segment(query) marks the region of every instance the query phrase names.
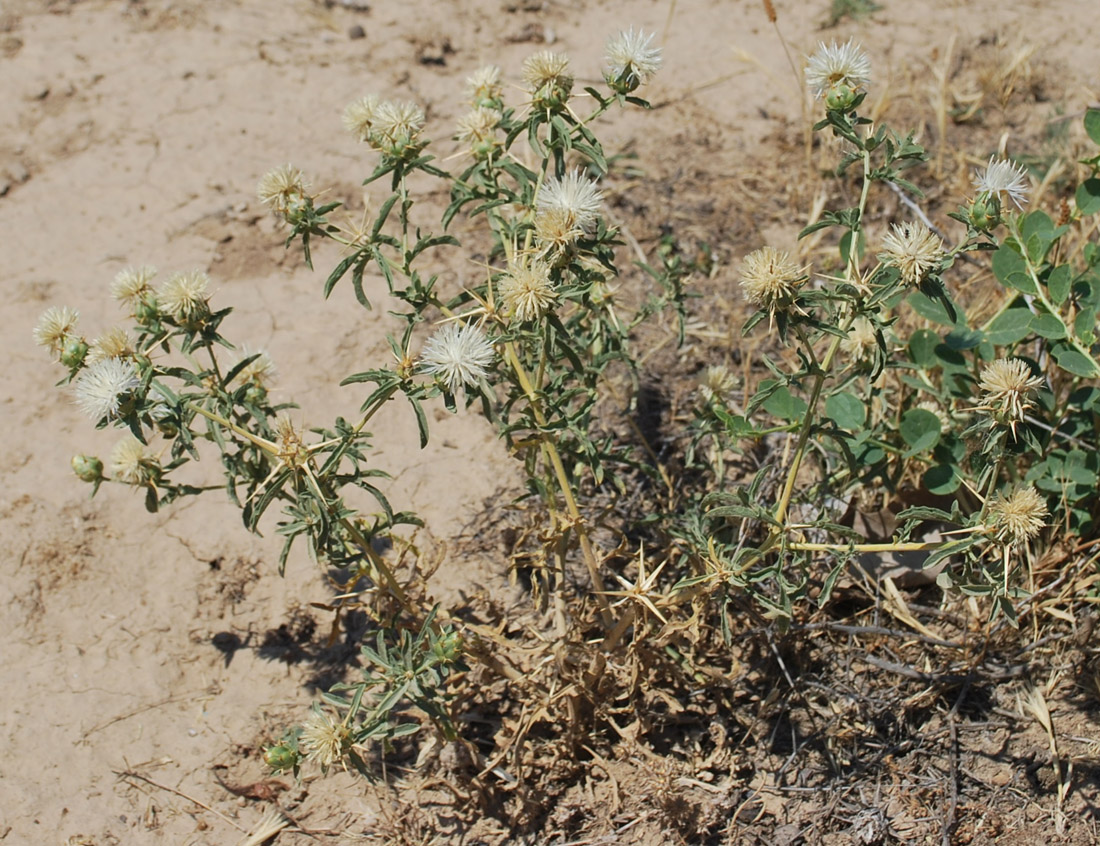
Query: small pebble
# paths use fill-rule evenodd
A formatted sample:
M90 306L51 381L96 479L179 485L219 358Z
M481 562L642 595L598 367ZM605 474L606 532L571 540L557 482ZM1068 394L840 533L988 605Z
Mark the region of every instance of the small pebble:
M356 24L348 28L348 37L352 40L356 40L364 38L366 34L364 28L360 25Z

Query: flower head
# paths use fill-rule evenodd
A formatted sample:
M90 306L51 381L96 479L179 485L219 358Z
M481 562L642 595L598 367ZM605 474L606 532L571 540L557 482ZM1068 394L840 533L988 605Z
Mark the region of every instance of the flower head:
M805 72L806 81L817 99L822 99L832 92L837 92L844 89L854 92L866 87L870 82L870 62L867 54L850 38L844 45L838 45L835 41L827 46L822 42L815 53L809 57Z
M521 75L532 95L532 103L539 108L559 108L567 102L574 80L569 67L569 60L566 54L543 50L527 58L522 65Z
M117 358L106 358L96 362L82 371L73 383L73 388L77 404L88 416L97 421L105 417L109 419L115 417L124 398L135 392L142 385L133 363Z
M558 248L573 243L593 228L603 197L595 182L584 177L580 170L576 169L560 178L550 177L542 185L535 199L535 235L542 245Z
M263 350L253 352L246 346L242 348L238 363L255 355L255 359L242 368L234 377L234 384L242 385L248 383L266 386L275 378L277 370L272 360L267 352Z
M500 114L494 110L482 107L475 107L458 121L456 137L460 140L468 144L475 157L482 158L493 152L501 143L497 136L496 130L500 120Z
M370 136L373 124L377 117L379 98L375 95L368 95L349 104L344 110L342 117L342 124L358 141L367 142Z
M158 461L148 450L145 444L130 434L117 443L113 449L110 458L112 475L119 481L136 486L154 484L159 478L161 469Z
M399 155L409 148L415 146L425 122L425 114L416 103L384 101L378 107L373 123L372 142L379 150L388 155Z
M441 380L447 391L453 395L461 385L474 386L488 375L488 369L496 356L491 341L477 324L461 324L450 322L441 327L425 344L420 357L420 363L424 372Z
M66 339L74 335L75 328L79 320L79 312L74 309L63 306L55 306L47 309L41 316L33 332L35 340L38 345L46 347L54 354L60 354L65 344Z
M701 400L705 403L713 401L724 405L736 387L736 379L726 366L722 365L709 366L699 381L698 394Z
M86 360L87 365L93 364L101 360L112 358L125 358L134 354L133 341L126 329L119 327L114 327L93 341L90 346Z
M1043 385L1043 378L1033 375L1027 363L1021 360L1001 358L994 361L984 368L980 376L979 386L983 392L983 409L991 411L1000 422L1009 423L1014 433L1016 424L1023 419L1026 412L1031 406L1029 395Z
M198 322L209 314L208 289L210 280L207 274L199 269L175 274L164 283L158 291L158 301L164 311L183 324L192 324Z
M500 102L503 92L501 84L501 71L499 67L492 65L480 68L466 79L466 92L471 104L477 107L492 107Z
M269 206L277 217L287 219L305 205L310 199L307 193L308 184L302 171L287 163L270 171L261 178L258 187L258 197L264 204Z
M765 246L745 256L741 269L741 287L747 299L752 303L771 312L783 307L789 302L806 279L805 268L799 266L788 252Z
M929 274L939 269L946 254L942 240L923 224L906 222L899 225L893 224L890 232L883 237L883 252L879 257L885 262L898 268L904 283L911 286L919 286Z
M534 259L526 266L516 266L498 282L498 292L508 312L518 321L525 322L536 320L546 313L557 296L550 275L550 268L543 262Z
M152 290L151 283L156 274L156 269L149 266L144 266L140 268L125 268L116 275L110 286L111 296L117 301L134 310Z
M1006 498L1002 493L989 506L990 527L1002 543L1013 544L1023 543L1036 537L1045 525L1049 514L1045 501L1033 487L1028 486L1019 488Z
M640 30L635 32L632 26L628 31L622 31L608 40L605 54L607 62L606 78L611 86L622 85L624 93L633 90L649 81L659 69L662 61L660 48L649 46L655 35L645 33Z
M299 744L306 752L307 759L315 761L325 770L337 763L342 763L351 745L350 729L343 723L335 721L330 715L315 706L311 716L304 724L299 739Z
M868 352L876 348L878 343L878 334L874 325L865 317L860 316L853 320L846 336L840 343L841 349L857 361L865 358Z
M981 194L1000 196L1005 193L1019 209L1024 205L1027 201L1027 196L1029 189L1026 172L1024 168L1007 159L998 159L991 157L984 171L975 173L973 184Z

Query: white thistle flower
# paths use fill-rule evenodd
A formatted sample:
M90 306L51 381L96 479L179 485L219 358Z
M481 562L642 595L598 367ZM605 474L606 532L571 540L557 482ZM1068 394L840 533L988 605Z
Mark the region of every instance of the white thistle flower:
M834 41L829 46L821 42L816 52L809 57L805 72L806 81L816 98L823 99L833 86L844 85L854 90L866 87L870 82L870 60L860 45L849 39L845 44L839 45Z
M472 105L476 107L483 106L499 101L503 93L501 82L501 71L499 67L492 65L480 68L466 79L466 93Z
M425 114L417 104L410 102L398 102L384 101L378 105L373 121L372 132L373 139L386 152L409 145L416 140L424 126Z
M200 269L176 274L163 284L158 292L158 301L165 311L181 323L190 323L200 320L209 314L208 294L209 276Z
M305 749L307 759L315 761L325 770L336 763L342 763L351 745L350 729L341 722L337 722L328 714L315 707L309 718L304 724L299 740L300 746Z
M946 255L942 240L923 224L905 222L901 224L891 224L891 230L883 238L883 252L879 257L884 261L898 268L904 283L911 286L917 286L931 273L939 269Z
M47 309L41 316L34 330L34 337L37 344L46 347L55 354L60 353L68 336L72 335L79 320L79 312L74 309L63 306L55 306Z
M353 102L346 107L342 115L342 122L344 126L357 140L365 142L369 139L372 127L377 117L379 98L375 95L368 95Z
M144 296L151 291L151 282L156 275L156 269L149 266L144 266L140 268L125 268L116 275L110 286L111 296L117 301L134 309L141 301Z
M112 418L116 416L122 399L139 388L142 383L133 364L118 358L105 358L93 364L82 371L73 384L76 402L88 416L97 421L105 417Z
M151 484L159 477L160 468L157 459L147 451L146 445L132 435L128 435L116 444L111 453L111 472L116 480L135 486Z
M441 380L449 393L455 393L461 385L473 386L486 377L496 354L490 340L477 324L460 324L452 322L444 325L427 341L419 358L424 372Z
M627 31L622 31L608 40L605 55L608 64L607 77L610 83L623 78L631 89L648 82L658 71L662 62L660 48L649 46L655 34L647 34L640 30L636 32L632 27Z
M1006 194L1019 209L1026 203L1029 188L1025 169L1008 159L998 159L991 157L984 171L975 173L973 184L981 194L997 195Z
M133 340L125 328L119 327L114 327L95 339L90 346L85 361L89 365L108 358L125 358L134 354Z
M518 266L511 269L509 273L501 278L498 284L498 293L508 312L521 322L535 321L548 311L557 296L550 275L550 268L542 261L534 260L526 266Z
M578 168L560 178L551 177L546 180L539 190L535 199L536 217L536 234L544 241L574 241L583 234L591 230L596 220L603 198L595 182L586 178Z

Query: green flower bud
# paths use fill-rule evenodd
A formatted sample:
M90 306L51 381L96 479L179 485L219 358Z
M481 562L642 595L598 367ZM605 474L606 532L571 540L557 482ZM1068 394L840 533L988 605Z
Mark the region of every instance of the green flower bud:
M103 476L103 463L98 457L79 454L73 456L71 460L71 465L74 472L82 481L90 483L96 483L102 480Z
M80 368L83 364L89 348L87 343L83 339L78 336L66 336L63 342L60 358L61 363L73 370Z
M262 405L266 402L268 395L267 389L263 385L256 383L251 383L245 391L245 402L255 405Z
M858 96L858 91L842 81L830 87L825 97L826 108L831 111L838 111L846 113L851 111Z
M263 755L265 763L275 772L283 772L296 769L300 765L301 757L297 749L285 743L281 743L264 749Z
M1000 204L995 195L982 195L975 199L971 204L969 212L969 221L974 228L983 231L990 231L995 228L1001 223Z

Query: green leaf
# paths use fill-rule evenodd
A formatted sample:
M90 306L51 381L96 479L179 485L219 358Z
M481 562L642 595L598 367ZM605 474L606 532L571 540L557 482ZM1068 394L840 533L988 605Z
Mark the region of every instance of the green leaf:
M1051 299L1055 305L1061 305L1067 298L1070 292L1072 283L1072 271L1069 265L1062 264L1056 267L1051 271L1046 281L1047 286Z
M1053 340L1058 340L1066 337L1066 330L1064 325L1060 319L1054 315L1046 313L1032 315L1031 326L1033 332L1041 337Z
M940 336L929 329L919 329L911 335L908 346L910 357L915 364L922 369L927 369L934 366L937 362L935 350L940 343Z
M859 431L863 426L866 419L866 411L862 402L852 394L842 392L829 396L825 404L825 414L841 428L851 431Z
M931 448L939 441L941 430L940 420L933 412L920 408L907 410L902 417L899 429L903 439L910 448L910 455L915 455Z
M923 474L922 482L925 489L936 495L947 495L953 493L961 484L962 478L955 466L944 464L932 466Z
M1084 118L1084 126L1089 137L1095 144L1100 145L1100 109L1088 108Z
M1028 273L1025 261L1016 251L1006 246L1002 246L993 254L992 267L995 276L1005 286L1029 295L1037 295L1038 292L1033 281Z
M1074 375L1085 378L1091 378L1098 375L1095 364L1087 357L1080 352L1068 346L1061 346L1053 349L1053 355L1059 367Z
M1033 315L1026 307L1009 308L996 317L990 324L986 330L986 338L992 343L998 346L1005 346L1017 343L1027 337L1031 332L1031 322Z
M1100 180L1094 177L1086 180L1077 187L1075 197L1078 210L1082 215L1090 215L1100 212Z
M777 418L792 421L801 418L805 413L807 406L803 400L792 395L786 386L781 386L763 404L763 408Z
M941 300L931 298L920 292L915 292L906 299L910 306L921 316L928 320L947 326L954 326L958 323L956 318L954 320ZM956 307L956 313L962 311Z

